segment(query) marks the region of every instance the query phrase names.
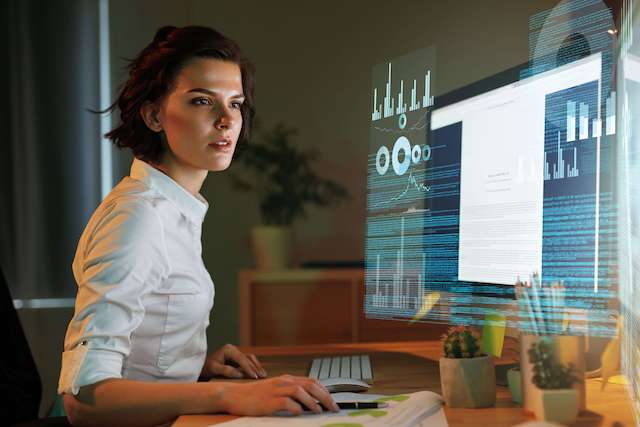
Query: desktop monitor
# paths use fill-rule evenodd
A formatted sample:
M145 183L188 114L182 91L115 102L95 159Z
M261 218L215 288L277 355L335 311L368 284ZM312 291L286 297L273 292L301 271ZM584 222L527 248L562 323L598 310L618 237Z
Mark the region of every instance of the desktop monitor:
M481 325L486 314L497 310L507 317L508 325L534 332L535 324L524 319L515 301L515 282L532 280L562 288L567 314L575 331L605 335L614 333L615 324L609 302L615 295L612 279L615 262L615 215L612 184L613 138L615 131L615 93L602 86L603 55L598 53L523 79L526 67L517 67L473 85L435 99L421 114L403 118L386 112L402 113L404 80L394 86L392 76L393 63L389 63L385 101L372 112L371 147L369 155L365 309L366 317ZM567 332L558 313L548 312L550 330ZM413 81L410 106L414 108L415 92L422 89Z

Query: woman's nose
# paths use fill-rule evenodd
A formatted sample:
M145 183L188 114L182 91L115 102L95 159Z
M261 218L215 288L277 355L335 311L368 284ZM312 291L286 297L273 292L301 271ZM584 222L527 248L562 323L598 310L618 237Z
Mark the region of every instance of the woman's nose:
M232 116L231 112L228 108L222 107L218 112L215 120L214 125L216 129L223 130L229 129L232 125L234 120Z

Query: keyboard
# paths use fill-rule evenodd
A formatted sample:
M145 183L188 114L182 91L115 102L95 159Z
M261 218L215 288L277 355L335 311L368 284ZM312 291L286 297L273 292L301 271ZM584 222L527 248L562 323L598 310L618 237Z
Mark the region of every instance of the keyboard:
M373 383L372 367L369 355L350 355L346 356L340 356L317 358L313 359L308 374L309 377L320 380L328 378L349 378L361 380L369 384Z

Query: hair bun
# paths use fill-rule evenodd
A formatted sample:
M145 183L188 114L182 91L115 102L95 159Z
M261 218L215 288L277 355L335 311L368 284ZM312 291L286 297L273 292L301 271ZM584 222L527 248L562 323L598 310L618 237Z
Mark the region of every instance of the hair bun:
M169 36L173 31L177 29L177 27L173 26L165 26L160 28L159 28L154 37L152 44L157 45L167 40Z

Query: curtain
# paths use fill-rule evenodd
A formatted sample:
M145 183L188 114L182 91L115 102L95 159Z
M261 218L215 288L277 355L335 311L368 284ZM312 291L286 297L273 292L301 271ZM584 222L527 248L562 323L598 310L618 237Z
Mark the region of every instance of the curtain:
M0 264L5 272L11 293L15 299L75 297L76 287L70 270L77 242L85 224L100 200L100 117L86 109L99 109L99 64L98 1L64 0L49 2L34 0L7 0L2 2L1 27L4 32L6 65L0 68L0 93L3 112L0 116L0 130L3 134L0 149Z

